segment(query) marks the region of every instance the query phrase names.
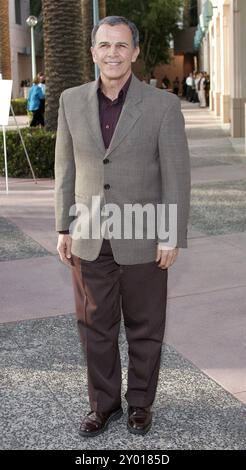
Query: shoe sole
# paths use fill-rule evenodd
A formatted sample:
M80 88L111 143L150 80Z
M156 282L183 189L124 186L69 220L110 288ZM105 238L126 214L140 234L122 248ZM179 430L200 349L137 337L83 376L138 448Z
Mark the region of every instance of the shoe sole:
M152 423L151 423L144 429L136 429L132 427L128 424L127 425L128 430L133 434L144 435L149 431L152 425Z
M123 410L121 409L111 415L105 423L104 427L101 429L97 431L92 432L80 431L79 429L79 435L83 437L94 437L103 433L107 428L110 423L111 422L120 419L123 414Z

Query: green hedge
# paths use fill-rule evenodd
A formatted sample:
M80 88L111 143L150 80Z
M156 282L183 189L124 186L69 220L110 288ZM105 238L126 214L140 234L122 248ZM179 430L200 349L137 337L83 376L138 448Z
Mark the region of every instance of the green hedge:
M37 128L23 128L21 131L34 172L37 178L54 177L54 161L55 147L56 133ZM7 155L8 165L8 175L11 177L32 177L31 171L17 130L12 130L10 131L6 131ZM0 173L3 177L5 173L3 145L3 141L2 132L0 132Z
M23 98L15 98L17 99L12 99L11 102L14 112L16 116L21 115L26 115L27 113L27 99ZM12 115L11 111L10 110L10 115Z

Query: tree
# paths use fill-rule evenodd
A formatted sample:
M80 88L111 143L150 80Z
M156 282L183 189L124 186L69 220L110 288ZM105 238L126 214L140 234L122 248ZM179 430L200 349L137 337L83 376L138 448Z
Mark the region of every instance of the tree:
M42 4L43 10L44 51L45 61L46 85L46 110L45 114L46 126L47 130L56 130L59 100L60 95L63 90L70 87L76 86L81 84L83 79L82 68L81 25L81 7L80 0L47 0L43 0Z
M197 14L197 0L184 0L184 11L183 15L184 27L188 27L197 26L198 19Z
M94 79L94 65L92 59L90 50L91 42L91 32L93 24L92 0L55 0L43 0L42 3L45 65L46 85L46 112L45 116L46 126L47 130L56 130L59 100L59 96L64 89L85 83ZM100 18L106 15L106 0L99 0L99 12ZM40 14L40 0L32 0L33 13Z
M177 24L181 20L182 10L184 0L151 0L147 2L144 0L120 0L107 0L107 15L120 15L125 16L134 22L139 29L140 37L140 57L143 61L145 66L145 73L152 73L156 65L163 63L168 63L170 60L169 51L170 47L169 43L171 35L173 35L178 28Z
M82 63L83 71L83 81L86 82L94 80L94 65L91 54L90 50L91 44L91 33L93 26L93 2L90 0L81 0L82 25L82 55L83 65ZM99 17L102 18L106 16L106 0L99 0Z
M2 78L7 79L11 79L11 72L10 49L9 26L9 4L8 0L0 0L0 71L2 74Z

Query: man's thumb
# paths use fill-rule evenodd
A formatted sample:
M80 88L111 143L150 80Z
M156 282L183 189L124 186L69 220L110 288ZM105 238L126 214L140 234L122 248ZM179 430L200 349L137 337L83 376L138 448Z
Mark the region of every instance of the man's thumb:
M71 257L71 246L66 246L66 256L69 260Z

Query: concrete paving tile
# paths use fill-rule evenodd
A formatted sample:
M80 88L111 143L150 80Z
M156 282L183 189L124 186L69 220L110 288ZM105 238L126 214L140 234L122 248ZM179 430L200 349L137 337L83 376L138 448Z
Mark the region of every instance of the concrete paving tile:
M243 253L245 252L246 240L246 232L237 232L239 233L234 233L230 234L220 235L219 240L223 243L227 244L234 247L235 250L240 250L242 254Z
M199 167L193 167L191 170L191 178L193 184L200 183L208 182L241 180L244 172L246 176L246 165L244 164L230 165L232 164L223 164L218 165L210 166L212 165L207 166L203 165L203 168Z
M246 342L245 338L246 322L245 310L246 300L246 287L241 288L227 289L215 292L173 298L169 300L165 341L176 349L210 377L231 393L236 394L246 390L246 367L245 363L246 353Z
M242 391L244 392L235 393L234 396L239 400L246 405L246 391Z
M43 257L27 259L1 263L0 278L1 291L0 306L0 322L7 322L38 317L45 317L74 311L74 304L72 288L70 268L61 263L56 256L44 256Z
M233 247L233 248L219 236L198 238L189 240L189 249L180 250L180 254L176 262L169 270L169 297L182 296L205 292L210 292L218 290L242 286L246 286L246 254L243 243Z

